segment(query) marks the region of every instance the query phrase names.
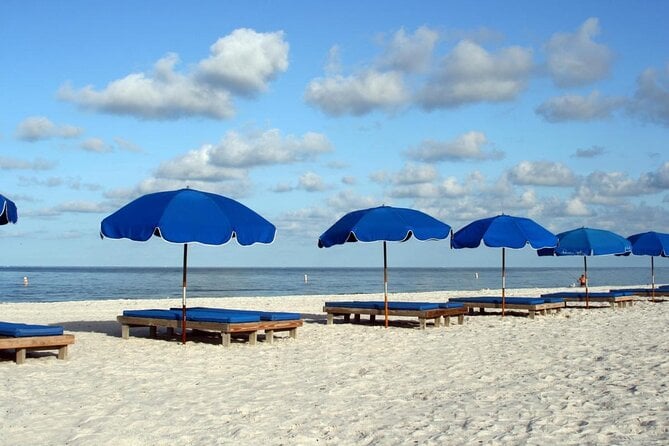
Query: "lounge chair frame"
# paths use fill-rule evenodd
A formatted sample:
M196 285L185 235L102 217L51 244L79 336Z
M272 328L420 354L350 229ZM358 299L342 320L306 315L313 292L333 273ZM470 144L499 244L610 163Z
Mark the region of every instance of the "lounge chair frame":
M265 342L272 344L275 332L288 331L291 338L295 339L297 335L297 329L303 325L303 319L294 320L264 321L237 323L187 321L186 327L190 329L217 333L221 334L221 342L224 347L230 346L232 335L242 335L247 336L250 345L255 345L257 341L257 335L259 331L263 331L265 336ZM157 331L159 327L166 328L169 334L173 335L175 329L181 330L181 320L125 316L119 315L116 320L121 324L121 335L124 340L129 338L131 328L148 327L152 338L157 337Z
M507 310L516 310L527 311L530 319L534 319L537 312L542 315L549 314L553 311L559 313L565 306L565 302L547 302L539 304L517 304L505 302L504 309ZM469 301L459 300L458 302L463 303L469 314L474 314L476 309L478 309L478 314L484 314L486 309L502 309L502 305L501 303Z
M450 317L457 317L458 324L462 326L466 310L463 306L456 308L440 308L425 310L408 310L388 309L388 316L415 317L419 319L419 326L422 330L426 329L428 319L433 321L435 327L440 327L442 316L444 320L445 326L450 326ZM323 311L327 313L327 324L330 325L334 323L334 316L343 316L345 322L349 322L353 314L355 323L361 323L361 315L369 315L369 319L371 323L375 322L377 316L384 316L385 313L383 309L365 308L330 306L324 306Z
M57 358L63 360L67 360L68 350L68 345L74 344L75 340L75 336L68 334L62 334L64 335L44 336L18 337L8 337L0 336L0 350L15 349L15 363L22 364L25 362L27 351L50 350L58 350Z
M629 306L633 305L635 301L635 297L632 295L627 295L625 296L612 296L608 297L596 296L589 296L587 300L589 304L598 303L608 303L611 309ZM562 297L567 302L586 302L586 297L575 297ZM569 308L581 308L581 306L572 306Z

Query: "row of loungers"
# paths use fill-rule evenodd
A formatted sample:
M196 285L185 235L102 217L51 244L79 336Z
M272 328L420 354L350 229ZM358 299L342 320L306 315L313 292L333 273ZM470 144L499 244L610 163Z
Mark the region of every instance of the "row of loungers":
M388 316L417 317L420 329L425 329L428 320L432 320L436 327L440 327L442 317L446 326L450 325L450 317L457 317L458 325L463 323L466 310L462 304L453 302L438 303L420 302L394 302L388 302ZM385 316L385 301L334 301L325 303L323 310L327 315L327 325L334 324L334 316L342 316L345 322L350 322L352 314L354 317L354 322L359 323L363 314L368 315L371 323L375 322L377 316Z
M0 350L15 350L15 362L20 365L25 361L27 351L48 350L58 350L57 357L63 360L67 358L68 345L74 344L75 340L74 335L64 334L63 327L59 326L36 325L8 322L0 322Z
M196 307L186 309L186 328L197 331L220 334L222 346L229 346L233 335L246 337L251 345L255 345L258 333L263 332L267 343L272 343L275 332L288 332L291 338L297 338L297 328L304 324L299 313L252 311ZM148 327L151 337L157 337L157 328L165 328L169 335L173 335L175 329L182 330L182 309L170 309L126 310L117 319L121 326L123 339L128 339L131 328Z
M652 288L632 288L616 289L612 289L611 292L626 292L631 294L635 296L652 297L669 297L669 285L663 285L657 287L653 290Z
M559 298L564 299L565 302L578 302L601 303L605 303L609 304L611 308L620 307L624 307L628 305L633 305L634 301L634 295L632 292L625 290L616 290L618 291L600 292L590 292L586 294L585 292L560 292L544 294L541 295L542 298Z
M276 332L288 332L291 338L296 338L298 328L304 324L299 313L271 312L196 307L187 309L186 327L196 331L220 334L222 346L229 346L233 335L243 335L252 346L256 343L258 333L263 331L266 343L272 343ZM63 334L63 327L5 322L0 322L0 350L15 350L15 362L21 365L25 360L27 351L44 350L57 350L58 359L66 359L68 346L75 342L74 335ZM473 314L476 309L480 314L489 308L502 309L502 297L452 298L446 303L415 302L388 302L388 315L393 316L417 318L421 329L425 329L430 319L435 327L439 327L443 318L445 325L449 326L451 317L456 317L458 324L463 324L465 313ZM165 328L168 334L173 336L176 329L182 330L182 311L179 307L170 309L126 310L117 319L121 326L123 339L129 339L131 328L149 328L150 337L156 337L158 328ZM543 314L560 311L569 302L586 302L586 292L560 292L544 294L539 298L519 297L507 297L504 301L505 309L527 311L530 318L534 318L536 313ZM323 310L327 316L327 325L333 324L335 316L340 316L350 323L352 314L355 322L360 322L363 314L368 315L371 322L375 322L376 316L385 316L385 305L383 301L334 301L325 303ZM588 300L593 303L608 303L612 308L633 305L635 295L652 296L650 288L637 288L588 293ZM669 285L656 287L655 296L669 296Z
M458 302L463 304L472 315L477 308L480 313L484 313L486 309L503 309L518 311L527 311L530 318L534 318L536 313L543 314L550 313L551 311L560 312L565 306L565 300L560 297L543 297L539 298L529 297L504 297L504 303L502 297L489 297L456 298L451 298L449 302Z

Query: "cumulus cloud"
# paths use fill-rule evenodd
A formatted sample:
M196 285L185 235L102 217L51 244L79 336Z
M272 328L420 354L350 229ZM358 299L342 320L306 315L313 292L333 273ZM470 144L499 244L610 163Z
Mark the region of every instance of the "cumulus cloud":
M308 192L316 192L325 190L326 186L321 177L317 174L313 172L307 172L300 176L298 183L298 188L302 189Z
M271 33L259 33L251 29L237 29L227 36L220 39L210 47L211 56L198 63L197 74L208 83L224 88L237 94L246 95L252 95L266 90L268 82L274 79L288 68L288 61L289 45L284 39L284 33L280 31Z
M417 99L425 109L456 107L467 103L484 102L499 102L513 100L524 90L533 67L531 50L515 46L501 49L498 53L492 54L476 43L466 40L458 43L450 54L445 57L438 72L429 79Z
M300 137L291 135L283 136L278 129L271 129L266 131L244 134L232 131L228 132L217 145L206 144L181 156L162 163L155 172L156 178L179 180L191 180L211 182L246 179L250 168L266 165L288 164L312 160L317 156L332 150L332 145L323 134L308 132Z
M438 178L438 174L437 170L434 166L427 164L422 164L408 163L394 176L393 183L398 184L413 184L431 182Z
M547 186L560 187L573 186L577 183L577 178L567 166L559 162L539 161L534 162L528 161L523 161L509 170L507 174L512 184L521 185Z
M505 153L496 150L490 151L484 151L483 148L489 143L484 133L475 131L470 131L460 136L452 141L445 141L425 140L417 147L413 148L405 153L411 159L424 162L455 161L501 159Z
M625 101L621 98L607 97L602 96L599 92L595 91L586 96L572 95L566 95L550 99L536 108L535 112L540 115L546 120L550 122L577 121L588 121L609 118L616 109L623 105Z
M641 180L645 185L653 190L665 190L669 189L669 162L664 162L655 172L649 172L641 176Z
M160 164L155 173L156 177L161 179L182 180L191 180L209 182L215 182L246 179L247 171L243 169L216 165L212 160L217 149L214 145L207 144L196 150L192 150L185 154L176 158L166 161Z
M228 132L224 138L212 149L212 162L217 165L228 167L254 167L263 165L286 164L311 160L320 154L327 153L333 150L332 145L325 135L314 132L308 132L300 137L291 135L283 136L279 129L271 129L261 133L243 134L232 131Z
M586 85L603 78L609 74L613 58L612 52L604 45L595 42L594 38L600 33L599 22L598 18L588 18L575 33L557 33L552 36L546 45L547 61L547 66L555 84L561 87L570 87Z
M0 157L0 170L31 170L40 171L53 169L57 163L53 161L37 158L32 161L23 160L9 157Z
M175 119L192 116L201 116L216 119L226 119L234 115L233 94L249 96L267 90L267 83L287 68L288 44L283 41L283 32L261 34L249 29L240 29L217 41L211 48L211 55L195 65L193 69L184 73L177 72L175 68L180 61L178 55L171 53L156 62L151 73L132 73L122 78L110 82L103 88L98 90L90 85L77 89L66 83L58 91L59 99L77 104L83 108L106 113L135 116L146 119Z
M48 118L41 116L33 116L25 119L17 125L16 133L16 137L21 140L31 142L59 137L64 138L74 138L79 136L83 133L83 129L68 124L60 125L55 124Z
M381 58L381 65L390 69L409 73L422 72L429 67L433 51L439 37L437 32L425 26L421 26L413 34L407 33L403 28L396 32L386 47L385 52Z
M308 84L304 96L306 102L333 116L339 116L347 114L360 116L378 109L389 111L394 110L406 103L409 95L404 83L402 74L396 71L384 72L371 69L358 74L346 77L339 75L314 79Z
M629 112L643 120L669 127L669 64L667 64L664 71L659 73L654 69L648 69L643 72L637 80L637 88L633 97L628 106Z

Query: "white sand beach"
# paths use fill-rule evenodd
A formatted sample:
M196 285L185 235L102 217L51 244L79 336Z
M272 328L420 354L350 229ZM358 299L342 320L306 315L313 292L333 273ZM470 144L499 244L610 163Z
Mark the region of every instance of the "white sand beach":
M0 358L0 413L0 442L4 445L163 445L268 444L272 445L523 444L667 444L669 440L669 303L640 302L623 309L567 309L558 314L535 317L466 316L464 324L422 330L404 326L389 327L337 323L328 327L322 309L325 300L380 299L381 295L301 296L189 300L189 305L302 312L306 320L296 339L280 338L270 345L235 342L228 348L204 342L190 342L185 346L175 341L148 338L148 329L123 341L116 317L125 308L163 308L180 303L167 300L129 300L50 303L12 303L0 305L0 320L62 325L77 338L65 362L46 352L30 354L23 365L16 365L6 350ZM391 295L392 300L444 301L449 297L483 294L450 291ZM554 289L509 290L508 295L536 296Z

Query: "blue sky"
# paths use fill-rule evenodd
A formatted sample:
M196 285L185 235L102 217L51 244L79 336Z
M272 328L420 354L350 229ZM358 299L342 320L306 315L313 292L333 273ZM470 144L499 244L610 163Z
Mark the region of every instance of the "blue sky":
M267 246L192 247L189 264L197 266L376 266L380 260L380 244L316 248L317 237L347 211L383 204L421 209L458 229L473 220L502 213L529 216L556 233L581 226L609 229L625 236L650 230L669 232L669 27L669 3L662 1L524 1L312 2L226 1L60 2L11 0L0 3L0 192L17 202L20 222L0 230L5 265L180 265L180 248L157 239L144 243L99 239L99 221L140 194L188 186L229 196L252 208L278 226L276 242ZM411 242L390 245L390 266L498 266L500 253L494 249L450 250L447 242ZM538 259L530 249L509 253L509 265L581 265L577 259ZM648 258L600 258L590 265L647 265Z

